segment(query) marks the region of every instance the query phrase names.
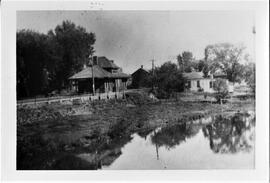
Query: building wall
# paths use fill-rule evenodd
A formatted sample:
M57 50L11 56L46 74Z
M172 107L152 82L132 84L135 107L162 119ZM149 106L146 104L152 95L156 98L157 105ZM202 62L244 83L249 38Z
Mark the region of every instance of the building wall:
M197 91L200 89L198 88L202 88L204 92L210 92L210 93L214 92L213 87L213 81L215 80L207 79L199 79L197 80L193 79L195 80L191 80L187 81L190 82L190 86L189 90L192 91ZM212 82L212 87L210 87L210 82ZM198 87L198 83L199 81L199 85L200 87Z
M127 79L101 79L95 78L95 93L101 93L116 92L120 92L127 89L126 84ZM92 93L92 80L91 78L89 79L83 79L72 81L71 82L71 90L78 93Z
M190 88L187 90L192 91L198 91L199 89L197 82L199 81L200 84L198 85L204 90L202 91L211 93L215 92L213 88L213 86L215 79L193 79L195 80L191 80L187 81L190 82ZM226 79L227 87L228 85L228 90L229 92L233 92L234 91L233 87L234 88L232 84ZM210 86L210 82L212 82L212 86Z
M138 89L139 88L147 87L147 82L146 82L148 79L150 75L149 73L141 68L139 69L132 74L132 82L131 87L134 88Z

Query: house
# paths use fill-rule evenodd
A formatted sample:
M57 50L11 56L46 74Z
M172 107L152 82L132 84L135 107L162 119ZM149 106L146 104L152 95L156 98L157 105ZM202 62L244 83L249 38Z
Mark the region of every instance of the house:
M92 82L94 77L95 93L99 93L118 92L125 90L127 86L126 83L130 75L123 73L121 68L116 65L113 60L110 60L103 56L101 57L95 57L93 60L93 66L85 66L83 70L75 74L69 78L69 79L71 83L71 89L76 92L79 93L93 93L93 84Z
M210 77L204 78L202 72L191 72L189 73L183 73L183 76L187 81L185 85L186 90L189 91L202 91L212 93L214 92L213 85L214 79Z
M226 75L219 73L215 73L211 75L209 76L211 77L203 77L203 73L201 72L191 72L189 73L183 73L183 76L186 80L187 81L185 85L186 91L199 91L211 93L215 92L213 88L214 82L217 78L220 78L225 79L228 87L229 92L233 92L233 85L226 79Z
M141 67L134 72L131 76L132 76L132 82L131 87L134 88L139 89L137 88L147 87L147 83L146 83L150 75L150 73L143 68L143 65L141 65Z

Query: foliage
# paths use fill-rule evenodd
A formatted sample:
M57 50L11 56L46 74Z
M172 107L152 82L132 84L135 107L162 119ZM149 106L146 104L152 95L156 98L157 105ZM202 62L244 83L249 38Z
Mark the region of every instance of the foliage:
M94 50L92 46L95 42L95 35L92 33L88 33L84 27L77 26L73 23L69 21L64 21L61 25L57 25L54 31L49 31L48 35L55 45L56 47L57 53L59 53L58 58L59 58L56 69L56 78L57 86L59 89L67 84L67 78L74 74L82 69L84 64L87 64L89 59L88 56L94 52Z
M249 62L251 63L246 64L244 68L244 77L245 81L249 86L252 90L254 93L255 91L256 84L255 81L256 83L255 72L255 63Z
M223 99L227 97L229 93L228 90L228 86L225 79L217 78L219 79L216 79L214 83L213 88L216 92L215 97L217 100L217 102L221 102L221 99Z
M180 53L177 57L178 67L179 65L179 67L182 72L191 72L193 67L194 67L194 58L192 52L186 51L184 51L184 53L183 51L181 55Z
M92 46L95 42L95 34L86 32L86 29L76 25L69 21L64 21L61 25L57 25L55 29L50 31L46 34L36 32L29 30L19 30L17 33L17 98L36 96L40 94L45 94L56 89L60 90L67 85L67 79L73 74L78 71L87 63L89 54L95 52Z
M36 95L43 92L47 89L48 85L47 66L47 58L49 54L46 49L48 46L47 39L46 35L28 30L22 30L17 33L17 61L16 59L17 65L17 93L18 97L23 96L27 96Z
M242 75L244 68L242 64L240 64L240 60L241 60L243 56L243 52L245 48L242 46L235 46L232 44L226 43L222 43L220 44L210 45L205 48L205 60L208 64L208 66L209 66L207 70L212 72L213 73L218 70L222 71L227 75L227 79L231 82L236 83L234 82L239 82L243 79L243 75Z
M156 94L158 98L169 98L173 93L174 92L180 92L184 90L184 79L182 76L182 72L178 70L177 65L173 63L169 62L165 62L164 64L159 67L155 69L154 74L153 83L154 81L154 86L158 88L157 89Z
M203 72L205 78L206 77L207 77L209 73L210 69L209 63L208 62L204 60L200 60L197 65L197 69L199 72Z

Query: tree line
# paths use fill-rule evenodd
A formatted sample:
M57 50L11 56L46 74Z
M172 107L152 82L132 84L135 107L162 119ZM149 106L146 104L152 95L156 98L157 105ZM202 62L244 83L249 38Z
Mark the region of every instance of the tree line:
M68 86L68 78L75 73L81 70L88 60L88 56L94 52L94 48L93 46L96 40L95 34L91 32L87 32L85 28L76 25L69 21L63 21L61 25L57 25L54 30L49 30L47 34L36 32L32 30L21 30L17 31L17 45L16 43L17 51L17 61L16 59L17 67L17 98L33 97L39 95L45 95L55 90L61 91L63 89Z
M76 25L69 21L63 21L62 24L58 25L53 29L48 31L46 34L37 32L32 30L17 30L17 61L17 99L42 95L46 95L53 91L60 91L64 89L68 86L68 78L82 69L84 64L87 64L89 55L94 53L94 44L96 40L95 34L91 32L87 32L85 28ZM169 61L151 71L150 77L145 79L145 86L153 87L153 83L158 90L161 97L167 97L174 92L180 92L184 90L184 85L185 81L182 75L183 72L199 71L204 73L204 77L209 77L209 74L219 71L224 73L229 81L234 83L244 81L255 91L255 63L249 61L242 65L240 61L242 59L249 60L248 55L244 55L244 47L226 43L218 44L208 45L205 49L204 54L204 58L200 60L196 60L191 51L185 51L177 55L177 64Z
M178 55L177 58L178 64L182 72L190 72L193 70L200 72L203 72L205 78L212 74L218 72L225 74L228 80L233 83L239 83L243 81L247 82L252 88L255 83L255 63L251 62L249 54L244 54L245 46L236 46L232 44L228 43L221 43L219 44L208 45L205 49L204 54L204 59L199 60L195 60L192 53L188 51L185 51ZM244 63L240 62L244 59Z
M166 62L160 66L150 70L150 74L148 78L145 79L142 85L146 87L153 87L155 84L156 91L156 95L161 98L167 98L171 96L174 92L180 92L184 91L185 87L185 79L183 76L183 72L191 72L195 71L204 73L204 77L210 77L210 75L219 72L225 75L228 80L234 84L244 81L249 85L253 92L255 91L255 63L250 60L250 56L244 53L245 47L241 46L236 46L232 44L228 43L222 43L218 44L208 45L205 49L204 58L200 60L196 60L191 51L185 51L177 55L177 64L170 61ZM225 81L218 79L214 86L214 87L218 92L220 94L221 98L228 94L228 89ZM243 64L241 62L244 60Z

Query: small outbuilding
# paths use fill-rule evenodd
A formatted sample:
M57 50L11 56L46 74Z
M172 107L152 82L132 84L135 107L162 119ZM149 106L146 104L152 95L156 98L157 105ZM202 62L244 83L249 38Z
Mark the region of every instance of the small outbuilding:
M143 68L143 65L141 65L141 67L134 72L131 76L132 76L132 82L131 87L134 88L138 89L139 88L147 87L147 82L149 79L150 73Z

